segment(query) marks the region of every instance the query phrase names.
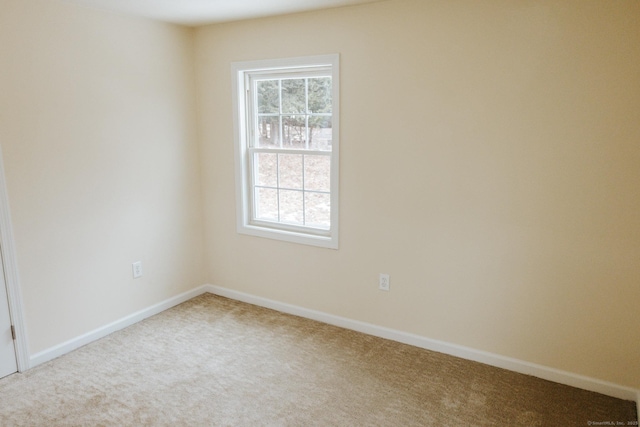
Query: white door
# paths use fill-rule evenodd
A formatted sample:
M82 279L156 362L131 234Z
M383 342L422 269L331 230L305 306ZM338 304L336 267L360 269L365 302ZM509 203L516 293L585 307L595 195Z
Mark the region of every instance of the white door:
M4 272L2 268L2 264L0 261L0 378L8 375L17 372L17 363L13 338L11 328L11 323L9 313L9 308L4 276Z

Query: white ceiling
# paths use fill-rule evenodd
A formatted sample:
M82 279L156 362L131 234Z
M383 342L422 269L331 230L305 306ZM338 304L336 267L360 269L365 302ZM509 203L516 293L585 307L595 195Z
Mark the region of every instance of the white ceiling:
M137 15L157 20L179 24L192 26L283 14L374 2L382 0L66 0L66 1L90 7Z

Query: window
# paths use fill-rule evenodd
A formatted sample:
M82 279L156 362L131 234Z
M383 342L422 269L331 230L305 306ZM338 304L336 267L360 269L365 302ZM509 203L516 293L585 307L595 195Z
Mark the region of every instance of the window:
M338 248L338 124L339 120L338 81L339 72L338 54L299 58L233 63L236 169L237 225L241 233L331 248Z

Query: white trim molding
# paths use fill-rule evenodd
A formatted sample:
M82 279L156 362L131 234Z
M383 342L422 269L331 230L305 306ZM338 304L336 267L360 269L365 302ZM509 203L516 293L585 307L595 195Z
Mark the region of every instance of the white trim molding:
M18 371L23 372L29 368L29 355L24 317L24 313L17 260L17 253L14 239L5 174L1 148L0 150L0 244L7 294L9 305L9 311L11 322L14 327L16 335L14 343Z
M599 393L621 399L635 402L640 407L640 390L635 389L561 370L471 348L428 338L421 336L350 319L273 300L214 285L206 285L207 291L217 295L290 314L379 337L399 342L465 359L563 384Z
M117 331L125 328L154 315L162 312L184 302L209 291L209 286L204 285L194 289L180 294L145 309L139 311L99 328L35 354L30 357L30 368L54 359Z
M557 369L470 348L350 319L265 298L218 286L207 284L183 293L70 340L35 354L30 359L29 368L46 362L136 323L204 293L209 293L313 320L430 350L516 372L630 401L635 401L640 420L640 390L635 389Z

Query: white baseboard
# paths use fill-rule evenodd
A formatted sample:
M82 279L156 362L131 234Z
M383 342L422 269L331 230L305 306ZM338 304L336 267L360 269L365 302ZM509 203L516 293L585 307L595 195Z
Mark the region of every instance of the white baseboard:
M290 314L383 338L489 365L567 385L626 400L635 401L640 419L640 390L524 361L420 336L297 306L213 285L203 285L197 288L183 293L70 340L30 356L29 363L30 368L51 360L170 308L206 292Z
M640 390L635 389L604 381L520 360L416 335L334 315L272 300L214 285L205 285L206 290L214 294L310 319L352 330L438 352L478 362L492 366L587 390L622 399L632 401L640 408Z
M29 368L34 367L45 362L49 361L108 335L168 309L197 296L210 291L210 286L204 285L194 289L183 293L168 299L145 309L141 310L123 318L70 340L30 356L29 361Z

